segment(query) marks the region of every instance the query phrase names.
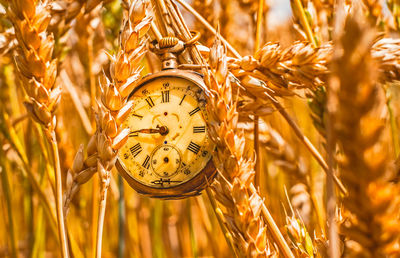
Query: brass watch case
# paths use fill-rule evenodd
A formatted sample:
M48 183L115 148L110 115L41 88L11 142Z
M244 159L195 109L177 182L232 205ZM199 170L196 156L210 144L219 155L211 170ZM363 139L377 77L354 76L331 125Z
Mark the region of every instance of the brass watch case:
M141 194L156 198L171 199L179 199L200 194L201 191L211 183L216 174L216 169L212 160L212 155L206 165L198 174L188 181L176 186L162 188L158 188L145 185L135 179L125 167L124 163L118 158L116 162L116 168L121 175L135 191ZM206 95L208 91L204 83L204 81L201 75L195 72L176 69L169 69L145 76L134 90L129 95L128 99L130 99L135 92L141 89L145 85L150 82L161 77L181 78L192 82L203 90Z

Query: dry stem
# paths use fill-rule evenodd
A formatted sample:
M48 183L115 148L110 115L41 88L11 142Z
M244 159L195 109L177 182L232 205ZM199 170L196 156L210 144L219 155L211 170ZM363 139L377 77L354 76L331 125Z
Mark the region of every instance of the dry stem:
M68 242L66 234L65 223L63 213L63 197L61 171L59 154L58 153L58 148L57 141L55 135L55 130L51 131L46 131L46 136L51 146L51 151L53 159L55 169L56 191L56 210L57 218L59 226L59 236L62 247L62 251L63 257L68 257Z
M256 186L259 186L260 176L261 170L260 172L261 164L261 157L259 147L259 116L255 115L254 118L254 145L256 162L255 167L255 178L254 182ZM261 30L263 11L264 0L260 0L258 1L257 22L256 28L255 47L255 51L256 53L259 49L261 41Z

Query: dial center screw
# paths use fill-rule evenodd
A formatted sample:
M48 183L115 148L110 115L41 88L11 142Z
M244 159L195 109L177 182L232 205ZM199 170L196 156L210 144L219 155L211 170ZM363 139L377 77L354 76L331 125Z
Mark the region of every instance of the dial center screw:
M157 126L158 129L159 127L159 133L162 135L167 135L169 133L169 129L165 126L160 126L162 127Z

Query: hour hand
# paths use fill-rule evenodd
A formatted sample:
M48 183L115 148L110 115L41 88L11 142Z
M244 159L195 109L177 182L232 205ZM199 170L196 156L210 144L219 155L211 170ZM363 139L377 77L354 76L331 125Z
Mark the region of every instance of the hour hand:
M160 132L160 130L158 129L154 129L150 128L152 129L143 129L132 131L131 130L131 134L141 133L148 134L155 134Z
M167 127L165 126L157 126L156 129L152 128L146 129L141 129L133 131L130 132L130 135L137 135L138 133L151 134L155 134L160 133L158 134L164 135L168 134L169 131Z

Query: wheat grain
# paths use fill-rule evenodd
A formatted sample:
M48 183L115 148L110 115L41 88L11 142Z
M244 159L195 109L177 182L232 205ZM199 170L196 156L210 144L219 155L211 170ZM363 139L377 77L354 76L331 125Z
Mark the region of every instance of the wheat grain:
M57 0L50 3L50 11L52 17L49 26L49 30L59 39L63 37L68 31L70 27L71 22L80 14L84 1L62 0Z
M4 29L4 31L2 27L2 30L0 34L0 57L10 52L14 47L14 29L12 28L8 29Z
M294 214L291 216L286 215L286 229L288 233L289 238L292 244L296 257L313 257L315 254L315 248L312 239L307 230L303 222L296 218Z
M379 66L380 75L379 79L383 84L398 81L400 80L400 39L384 38L379 40L372 46L371 51L371 55L378 64Z

